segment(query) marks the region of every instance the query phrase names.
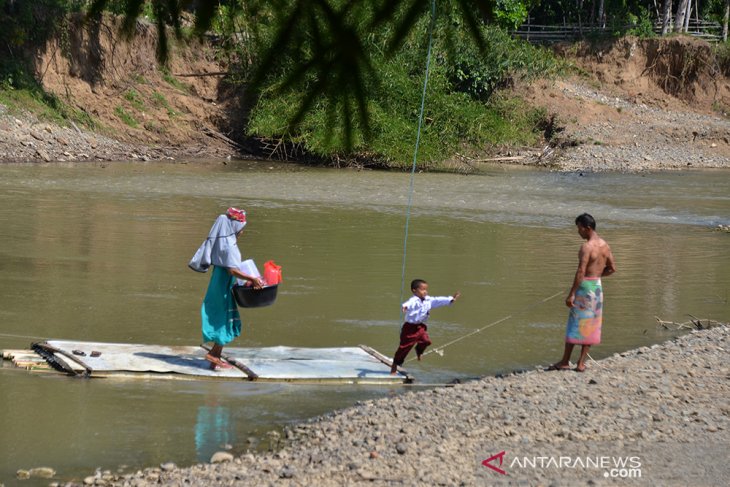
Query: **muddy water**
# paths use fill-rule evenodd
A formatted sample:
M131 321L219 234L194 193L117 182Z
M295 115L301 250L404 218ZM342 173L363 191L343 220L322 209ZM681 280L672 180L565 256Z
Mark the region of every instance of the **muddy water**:
M239 243L245 255L261 263L272 258L283 267L285 281L275 306L243 312L244 331L235 346L346 346L364 343L390 355L397 345L401 296L401 272L409 175L312 169L249 163L209 164L120 164L81 166L4 166L0 175L0 349L26 348L32 340L50 338L195 346L200 340L198 309L209 278L185 267L216 215L230 204L248 209L249 223ZM580 241L571 220L586 210L597 216L599 232L612 244L620 272L605 281L606 303L603 344L592 351L593 358L666 339L668 333L656 330L655 317L683 322L690 315L727 321L730 317L730 234L711 231L718 224L730 224L730 173L707 171L636 176L559 174L530 170L497 168L479 176L417 174L406 251L406 279L426 278L435 296L461 290L463 297L454 307L433 311L429 331L435 344L445 343L508 316L513 317L408 367L422 383L436 383L551 363L560 357L566 310L562 301L573 277ZM62 479L78 478L99 468L125 471L168 461L183 465L206 460L224 445L232 445L234 453L267 445L266 431L368 398L399 393L400 387L267 385L251 383L120 380L79 380L57 375L32 374L5 366L0 371L0 483L13 486L16 469L53 466ZM541 305L535 303L559 291L561 295Z

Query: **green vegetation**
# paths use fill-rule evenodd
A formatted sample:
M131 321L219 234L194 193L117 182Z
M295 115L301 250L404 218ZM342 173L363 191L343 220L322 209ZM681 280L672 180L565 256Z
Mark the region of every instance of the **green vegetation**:
M726 42L717 44L714 49L720 71L726 76L730 76L730 40L726 41Z
M134 108L140 111L144 111L145 109L144 102L141 96L137 91L133 89L129 89L123 95L124 99L128 101Z
M633 35L643 38L651 38L657 36L654 32L654 23L647 9L642 6L637 8L637 13L628 13L626 16L626 23L631 26L627 30L623 27L616 30L615 35L622 35L626 34Z
M64 21L67 14L78 10L84 2L80 0L36 0L32 2L11 2L7 0L0 0L0 45L4 53L0 56L0 102L12 112L28 111L34 113L39 119L63 125L71 121L93 128L98 126L88 114L70 107L54 94L45 92L36 79L32 66L32 59L36 48L44 45L47 39L60 34L65 27Z
M153 104L157 107L162 107L166 109L169 116L172 117L178 115L171 106L165 96L157 91L152 92L152 98Z
M98 124L85 112L70 107L56 96L37 89L28 88L24 89L17 89L6 83L1 83L0 88L0 104L6 106L9 112L19 114L25 111L33 113L41 120L65 126L72 122L79 123L92 129L98 128Z
M189 93L190 91L189 86L183 83L176 78L170 73L168 69L162 68L161 70L162 78L169 84L184 93Z
M116 106L114 112L118 118L124 122L127 125L133 128L137 128L139 126L139 122L121 106Z
M438 168L440 162L460 153L478 152L495 145L531 145L540 137L545 114L526 105L519 100L506 97L500 92L517 78L529 79L559 74L565 67L547 51L513 39L497 27L481 27L481 34L489 47L483 54L471 41L465 29L452 28L459 21L455 11L443 13L436 24L430 74L419 153L419 167ZM299 116L297 111L306 101L309 84L319 82L314 77L301 86L289 87L277 77L263 91L250 117L249 134L257 137L287 141L304 147L310 155L326 160L330 158L359 160L368 159L379 165L401 168L409 167L412 161L425 68L429 18L422 18L403 42L403 47L391 55L387 55L388 30L372 33L369 41L376 80L365 85L369 124L354 116L344 117L341 107L356 106L357 100L353 95L332 101L321 95L313 100L306 114ZM299 118L298 123L292 126L288 121ZM295 62L284 59L283 64Z

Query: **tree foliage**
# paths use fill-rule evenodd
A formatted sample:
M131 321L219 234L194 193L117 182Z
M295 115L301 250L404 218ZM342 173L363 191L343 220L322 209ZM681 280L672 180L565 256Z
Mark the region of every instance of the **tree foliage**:
M439 10L433 37L432 63L428 89L424 129L419 158L423 162L443 160L458 152L508 141L528 145L534 141L542 113L492 95L514 77L546 75L558 68L558 64L549 53L512 38L496 27L480 26L480 36L487 46L483 51L469 41L469 35L460 26L461 19L455 4L443 3ZM263 92L251 116L249 130L254 135L306 144L308 152L324 157L356 157L361 153L390 166L405 164L412 154L412 147L417 125L428 41L429 18L423 17L417 21L410 33L402 41L402 47L392 54L388 54L388 42L393 36L387 26L369 33L365 46L372 54L372 67L376 75L365 80L369 127L361 119L350 118L333 104L343 101L318 96L296 126L287 126L286 121L296 115L296 108L310 91L306 83L301 88L285 85L286 81L276 82ZM291 53L292 58L281 62L295 64L296 53ZM307 83L318 83L313 77Z

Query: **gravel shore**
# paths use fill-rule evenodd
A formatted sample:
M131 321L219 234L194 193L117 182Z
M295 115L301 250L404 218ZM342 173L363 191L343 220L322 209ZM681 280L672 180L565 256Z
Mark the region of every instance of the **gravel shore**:
M236 156L236 151L229 145L213 139L192 141L185 145L165 146L126 142L80 128L75 124L70 127L63 127L50 123L41 121L32 114L8 114L4 106L0 104L0 163L47 163L70 162L119 161L154 161L196 159L222 159Z
M564 151L553 162L558 169L565 171L606 171L635 172L700 168L730 168L730 119L719 114L713 115L653 107L637 101L617 96L610 96L581 84L565 83L561 90L565 98L612 108L617 112L613 120L601 120L577 127L568 136L579 144Z
M225 452L216 453L209 463L181 469L170 463L123 476L107 472L85 478L85 485L147 486L158 485L277 485L288 486L397 485L526 485L535 486L600 485L725 486L730 472L726 450L730 442L730 327L722 326L710 330L696 331L660 344L621 353L597 362L590 362L587 372L535 370L503 377L489 377L464 384L406 393L390 398L366 401L286 430L278 451L237 457Z

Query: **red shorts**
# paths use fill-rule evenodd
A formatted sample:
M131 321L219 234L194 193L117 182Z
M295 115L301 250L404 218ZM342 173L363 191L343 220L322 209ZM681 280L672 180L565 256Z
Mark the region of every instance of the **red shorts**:
M419 357L423 354L424 350L432 343L428 334L426 324L418 323L409 323L405 322L402 327L400 337L400 345L396 351L393 361L394 366L398 366L402 365L406 357L412 348L416 345L416 352Z

